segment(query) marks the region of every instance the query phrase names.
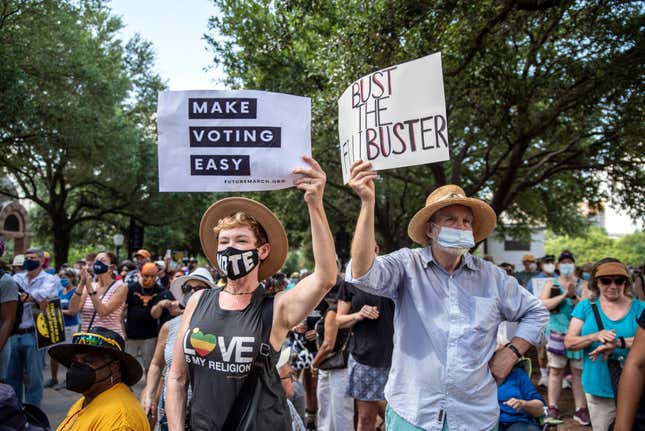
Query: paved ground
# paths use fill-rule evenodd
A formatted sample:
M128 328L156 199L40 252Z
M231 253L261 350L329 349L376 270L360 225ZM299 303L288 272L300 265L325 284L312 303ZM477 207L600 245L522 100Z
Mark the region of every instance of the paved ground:
M75 401L79 398L79 394L67 390L63 388L58 390L50 389L45 389L43 404L42 408L48 416L54 430L64 418L68 410ZM574 411L572 394L571 390L563 390L560 405L561 412L564 416L564 424L560 425L553 429L560 431L566 431L581 430L591 431L591 427L584 427L579 425L571 419ZM134 392L138 395L145 385L141 382L133 387ZM59 381L64 382L66 369L62 366L59 372ZM45 373L45 380L50 379L48 358ZM540 393L546 400L546 392L544 388L539 388ZM539 376L534 373L533 378L535 384ZM533 370L538 369L535 363Z

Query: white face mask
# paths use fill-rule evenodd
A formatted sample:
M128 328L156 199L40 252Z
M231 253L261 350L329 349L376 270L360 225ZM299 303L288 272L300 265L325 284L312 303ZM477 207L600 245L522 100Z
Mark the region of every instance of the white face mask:
M536 271L537 267L538 266L534 263L530 263L529 266L529 270L532 272Z
M547 263L542 265L543 271L548 274L550 274L554 273L555 269L555 264L551 263Z

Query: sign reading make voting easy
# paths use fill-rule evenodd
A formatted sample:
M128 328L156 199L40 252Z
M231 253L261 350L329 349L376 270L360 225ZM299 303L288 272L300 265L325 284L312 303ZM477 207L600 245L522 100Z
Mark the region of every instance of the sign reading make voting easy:
M291 173L294 168L303 166L302 155L311 155L310 129L310 99L292 95L249 90L245 91L167 91L159 93L158 108L158 140L159 186L161 192L194 191L255 191L279 189L291 187L296 177Z
M449 159L448 134L441 60L441 54L437 53L419 59L380 70L363 77L353 83L347 88L338 101L340 153L344 184L348 182L350 166L358 159L371 162L375 170L432 163Z

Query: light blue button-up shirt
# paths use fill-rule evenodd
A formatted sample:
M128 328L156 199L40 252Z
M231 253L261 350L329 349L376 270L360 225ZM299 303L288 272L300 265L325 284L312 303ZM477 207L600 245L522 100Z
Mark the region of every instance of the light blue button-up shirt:
M47 273L42 269L39 274L30 282L27 271L15 274L13 277L20 288L25 292L30 294L36 301L41 302L44 300L50 300L58 298L58 290L60 286L60 282L58 278ZM22 320L19 326L21 328L27 328L35 326L31 308L33 304L31 301L24 304Z
M542 341L549 314L541 302L518 284L517 280L494 265L467 253L458 268L451 274L434 262L430 247L413 249L405 248L390 254L377 257L368 273L356 280L351 277L351 261L346 272L347 279L365 291L393 299L395 303L393 358L385 393L389 406L400 416L415 426L428 430L441 430L447 416L449 429L467 431L492 429L497 425L499 414L496 384L487 364L495 352L497 328L502 321L520 322L515 335L534 345Z

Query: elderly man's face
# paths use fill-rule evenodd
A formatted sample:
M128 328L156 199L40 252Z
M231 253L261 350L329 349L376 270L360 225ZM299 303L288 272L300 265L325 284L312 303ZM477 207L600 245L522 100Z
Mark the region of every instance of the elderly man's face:
M286 363L278 370L282 385L287 397L290 398L294 395L294 389L293 385L295 380L295 375L290 365Z
M435 237L438 233L439 228L443 226L456 229L472 231L474 218L472 211L468 207L461 205L452 205L441 209L434 213L431 219L427 224L426 232L430 238Z

